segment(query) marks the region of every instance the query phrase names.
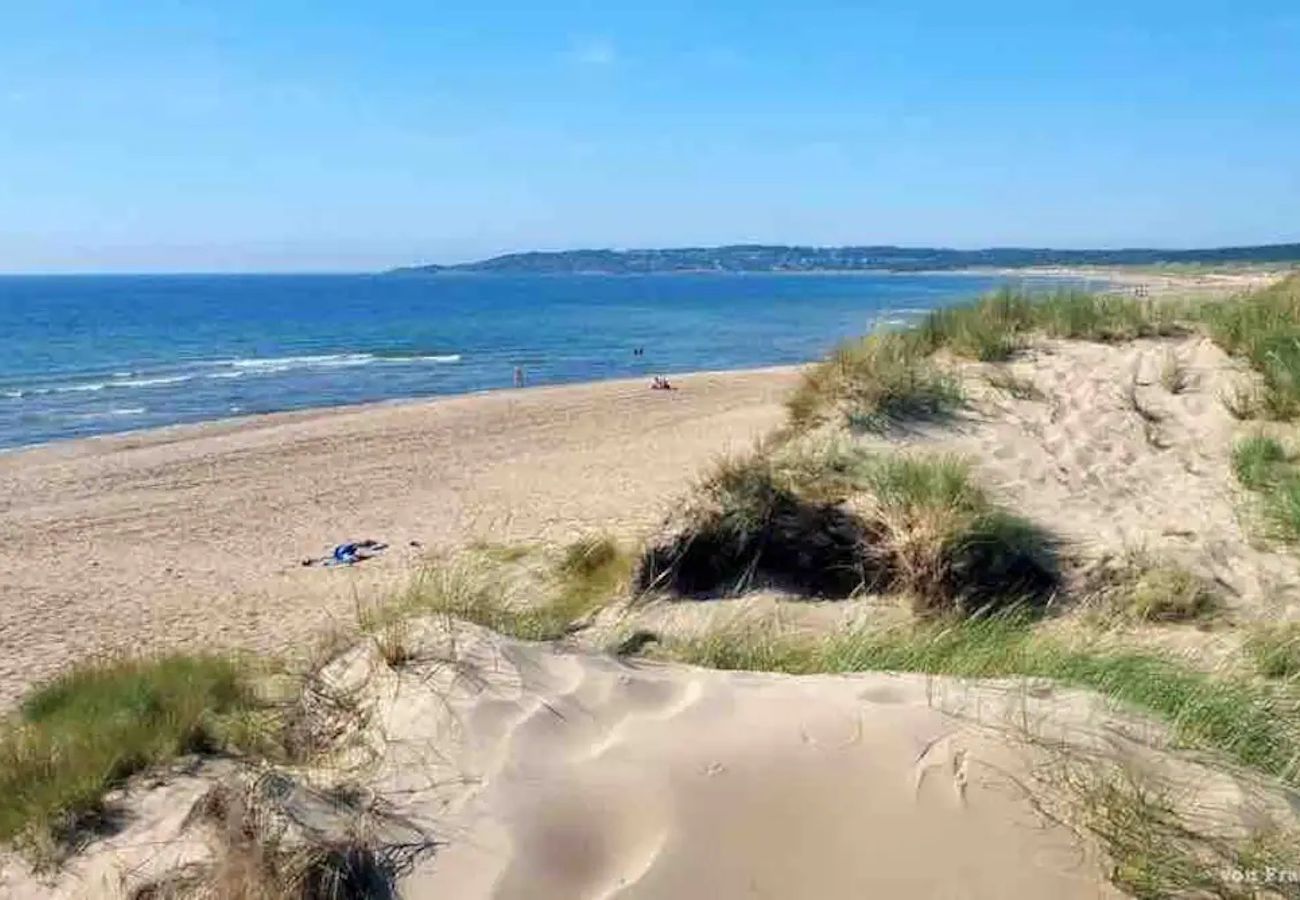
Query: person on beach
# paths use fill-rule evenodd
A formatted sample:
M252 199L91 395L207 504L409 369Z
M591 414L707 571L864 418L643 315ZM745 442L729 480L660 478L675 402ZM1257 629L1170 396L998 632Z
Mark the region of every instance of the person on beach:
M524 375L524 371L522 366L516 366L514 370L514 385L516 388L520 388L524 387L525 380Z

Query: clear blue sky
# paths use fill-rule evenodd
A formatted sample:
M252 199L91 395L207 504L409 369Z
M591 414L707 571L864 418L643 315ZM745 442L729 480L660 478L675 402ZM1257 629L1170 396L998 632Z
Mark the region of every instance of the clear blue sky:
M657 1L619 10L617 3L279 2L41 2L7 3L0 25L0 271L291 270L365 269L419 261L455 261L516 249L758 242L1090 246L1199 246L1300 240L1300 4L1295 0L1065 2L736 3Z

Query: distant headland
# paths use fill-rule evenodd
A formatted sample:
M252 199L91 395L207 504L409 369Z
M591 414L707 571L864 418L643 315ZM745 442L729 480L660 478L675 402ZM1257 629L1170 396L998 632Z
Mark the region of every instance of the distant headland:
M735 273L888 271L892 272L947 271L970 269L1066 266L1130 266L1264 264L1300 263L1300 243L1180 250L1138 248L1079 250L1013 247L966 250L939 248L883 246L822 247L779 245L734 245L714 247L616 250L598 249L511 253L479 261L450 265L418 265L392 270L394 274L480 273L487 274L628 274L711 272Z

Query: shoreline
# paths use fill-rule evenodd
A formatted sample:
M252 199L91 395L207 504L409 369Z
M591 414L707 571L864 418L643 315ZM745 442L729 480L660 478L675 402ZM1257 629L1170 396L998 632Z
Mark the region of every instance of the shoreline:
M96 444L147 439L136 446L168 442L163 439L176 433L175 440L201 437L203 432L228 432L255 428L259 423L271 427L285 423L388 408L428 405L457 400L502 395L517 395L548 391L579 390L600 386L647 386L646 376L621 377L512 387L488 388L465 392L409 397L399 397L361 402L306 407L257 413L237 414L217 418L124 430L0 448L0 463L28 452L55 450L89 442ZM671 379L687 379L752 374L785 374L797 372L817 361L811 360L800 363L724 369L709 369L664 373ZM154 436L160 439L156 442L146 440Z

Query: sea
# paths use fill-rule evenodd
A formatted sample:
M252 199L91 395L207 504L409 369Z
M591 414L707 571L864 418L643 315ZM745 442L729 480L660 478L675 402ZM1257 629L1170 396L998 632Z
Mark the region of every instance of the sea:
M512 387L518 368L529 386L799 363L819 358L838 342L879 327L905 324L929 310L993 289L1008 279L969 274L687 274L628 276L372 275L4 276L0 287L0 449L109 433L306 408L448 395Z

